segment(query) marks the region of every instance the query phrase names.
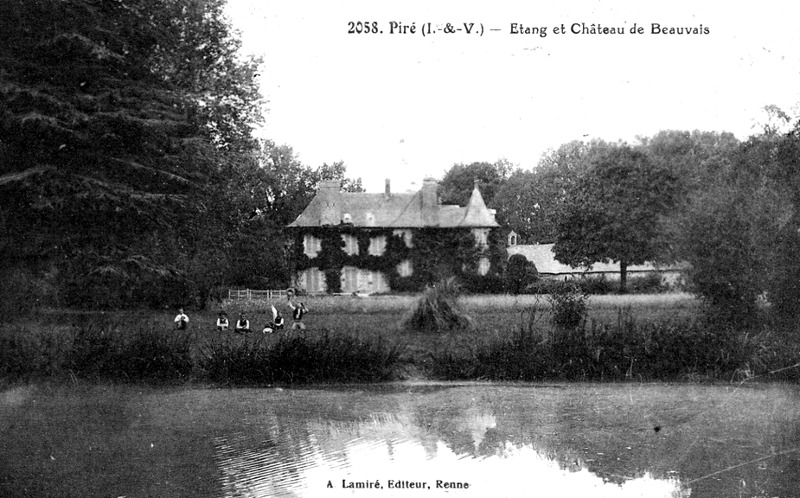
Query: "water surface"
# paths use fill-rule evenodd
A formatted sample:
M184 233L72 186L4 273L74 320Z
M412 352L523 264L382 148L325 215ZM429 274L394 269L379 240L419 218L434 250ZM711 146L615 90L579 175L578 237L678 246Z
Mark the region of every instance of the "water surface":
M800 391L796 386L767 385L567 384L463 384L445 383L291 389L161 389L124 386L19 387L0 392L0 429L5 449L0 458L0 494L15 496L188 496L295 497L382 496L574 496L597 497L794 496L800 485Z

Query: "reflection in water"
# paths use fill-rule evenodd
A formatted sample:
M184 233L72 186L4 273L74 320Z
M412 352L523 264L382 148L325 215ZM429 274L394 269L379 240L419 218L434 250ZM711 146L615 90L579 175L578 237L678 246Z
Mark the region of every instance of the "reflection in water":
M101 488L108 496L296 496L300 497L443 496L626 496L791 497L800 489L800 387L792 385L592 384L447 384L332 387L312 389L169 389L134 386L21 386L0 391L0 496L95 496ZM438 481L470 484L466 489L435 488ZM383 490L366 487L377 480ZM403 486L389 489L390 480ZM432 487L418 490L416 482Z
M488 452L484 443L490 436L497 440L495 415L472 406L454 416L445 417L448 442L437 435L436 421L407 411L396 414L374 413L360 420L290 419L272 419L274 425L265 431L243 432L217 437L215 443L219 465L223 475L223 493L229 497L404 496L515 496L660 497L688 497L691 491L682 488L677 479L657 479L647 473L620 483L608 481L591 472L579 461L561 462L546 455L531 444L516 444L506 441L495 441Z

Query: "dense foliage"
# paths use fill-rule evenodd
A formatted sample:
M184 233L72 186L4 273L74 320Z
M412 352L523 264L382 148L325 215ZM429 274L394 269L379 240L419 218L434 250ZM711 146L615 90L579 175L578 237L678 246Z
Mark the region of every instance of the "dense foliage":
M238 46L221 15L223 2L161 1L104 2L83 0L31 2L6 1L0 27L5 41L0 50L2 65L0 148L4 159L0 173L4 236L0 248L6 267L48 267L62 303L103 307L163 299L164 294L185 300L201 285L193 279L192 264L227 248L220 244L210 244L206 233L230 229L230 221L215 209L215 195L227 187L223 170L243 161L254 145L249 136L261 109L254 79L257 61L240 61L235 56Z
M49 0L34 2L11 0L4 3L0 26L4 41L0 48L0 241L0 278L24 284L2 290L3 313L29 309L40 303L97 308L115 308L141 305L164 306L193 303L202 307L224 285L279 287L290 283L281 228L313 194L319 179L345 177L342 162L314 169L298 164L289 148L255 140L251 131L261 121L262 101L256 81L260 61L239 55L240 44L223 13L225 0ZM276 155L291 166L264 160Z
M568 197L568 193L579 177L588 167L589 159L596 155L608 145L599 140L586 143L579 141L572 141L546 153L533 170L515 170L506 182L502 184L493 200L493 207L497 209L497 219L519 234L524 243L551 243L556 241L559 216Z
M779 317L793 319L800 310L800 293L797 288L800 275L800 240L797 210L800 204L798 167L800 163L799 123L786 133L779 133L771 129L750 138L729 154L722 167L715 169L712 180L702 188L691 191L682 211L675 217L672 229L677 255L691 265L689 275L692 288L721 316L737 321L754 316L759 298L765 298Z
M393 229L379 228L367 229L345 225L335 227L306 227L295 230L290 266L295 273L310 268L317 268L325 274L328 293L341 293L341 272L343 267L350 266L362 269L381 272L387 277L391 290L401 292L418 292L444 278L456 277L465 290L472 292L501 292L505 289L504 274L506 260L505 247L499 230L490 231L486 250L477 246L475 237L470 228L439 229L435 228L410 229L412 245L408 247L403 236L394 234ZM304 252L303 238L306 234L321 240L320 250L316 257L310 259ZM372 255L368 251L370 239L383 236L387 241L384 253L380 256ZM343 234L357 237L359 251L354 254L346 254ZM486 275L480 275L478 271L479 257L489 258L490 268ZM407 276L401 275L398 265L405 260L410 261L413 272Z
M796 346L789 347L766 333L754 333L702 322L679 321L640 322L622 315L616 324L584 323L576 327L541 329L533 323L520 327L512 338L492 341L480 346L470 355L456 355L447 351L438 351L432 364L434 377L451 380L477 378L504 381L568 380L574 381L679 380L723 379L741 381L755 378L797 380Z
M590 266L595 263L617 261L620 265L620 289L625 290L627 266L651 261L661 254L660 247L659 218L670 210L675 202L677 177L667 169L652 164L644 153L623 145L611 147L597 158L569 191L563 214L557 226L557 240L553 249L557 260L574 266Z
M453 204L461 206L466 206L469 200L476 181L480 187L482 195L487 206L493 207L493 199L500 188L505 185L513 170L513 166L506 160L501 159L494 163L482 162L475 162L467 165L459 163L452 166L444 175L440 183L440 196L443 204Z

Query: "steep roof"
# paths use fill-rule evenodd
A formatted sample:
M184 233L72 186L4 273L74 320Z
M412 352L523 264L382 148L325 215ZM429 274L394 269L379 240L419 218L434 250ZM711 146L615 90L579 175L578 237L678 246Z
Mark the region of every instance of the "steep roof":
M435 204L423 194L423 190L412 193L358 193L340 192L336 189L321 188L303 212L289 227L309 227L335 224L332 219L358 227L408 228L437 227L445 228L464 227L486 228L499 226L495 219L494 212L487 208L476 184L467 207Z
M481 195L476 180L474 188L469 201L465 209L465 216L458 226L500 226L496 223L494 215L487 208Z

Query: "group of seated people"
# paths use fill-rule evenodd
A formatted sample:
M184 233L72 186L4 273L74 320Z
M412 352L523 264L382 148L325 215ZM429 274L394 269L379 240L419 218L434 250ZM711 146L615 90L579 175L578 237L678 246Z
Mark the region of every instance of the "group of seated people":
M266 324L262 331L264 333L271 333L285 329L285 320L281 313L272 305L272 321ZM252 332L250 322L244 313L240 313L239 318L235 321L234 330L240 333L248 333ZM226 332L229 328L229 321L225 311L220 311L216 324L217 330Z
M285 329L285 320L281 312L276 309L274 305L271 305L272 317L272 321L266 324L262 331L264 333L271 333ZM296 329L305 330L305 326L302 321L303 317L308 311L303 302L296 306L290 299L289 304L292 311L293 324L292 325L292 330ZM244 313L240 313L238 319L234 324L234 331L241 333L247 333L252 332L250 322ZM184 312L183 308L180 308L177 315L174 320L176 330L186 330L189 322L189 318ZM218 316L216 323L216 327L218 331L227 331L230 326L229 320L225 311L221 311Z

